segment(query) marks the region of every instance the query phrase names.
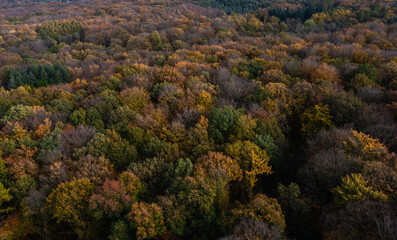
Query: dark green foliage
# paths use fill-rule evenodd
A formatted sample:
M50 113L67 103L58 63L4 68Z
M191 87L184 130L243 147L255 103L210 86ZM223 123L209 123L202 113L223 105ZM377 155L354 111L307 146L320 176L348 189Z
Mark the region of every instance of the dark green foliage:
M48 105L50 105L49 107L50 109L55 111L56 112L60 112L69 114L73 111L74 105L71 101L64 99L55 99Z
M292 183L287 187L281 184L278 185L278 198L280 203L284 210L285 209L286 209L294 211L308 211L309 206L302 199L301 192L299 187L296 183Z
M15 140L6 138L0 142L0 148L3 154L4 155L6 156L10 154L14 151L15 151L16 145L16 144Z
M285 8L281 7L274 7L274 3L277 3L277 1L249 0L195 0L194 2L199 5L207 7L211 7L221 9L225 11L229 14L234 13L246 13L253 12L259 9L264 8L270 8L267 13L271 16L277 17L283 21L288 18L295 18L304 20L310 18L314 13L320 12L324 10L324 5L316 1L309 0L297 1L286 1L295 3L297 2L302 3L301 7L296 9Z
M154 137L149 134L146 134L143 139L143 145L141 149L141 150L144 155L145 156L149 158L152 157L154 157L161 152L164 143L157 137Z
M257 125L255 129L255 133L258 135L266 136L268 135L267 139L261 139L266 141L263 142L267 142L270 138L270 136L273 140L275 145L281 150L285 148L286 148L288 143L286 138L279 126L279 125L275 119L268 119L264 120L262 119L258 119L257 121ZM267 145L263 145L261 140L259 138L255 141L262 145L256 145L265 147ZM269 148L272 149L272 147Z
M147 158L146 160L141 162L133 163L128 168L138 177L147 184L148 192L152 198L157 195L164 194L164 190L169 188L172 183L177 179L186 177L191 175L193 171L193 166L192 162L188 159L180 159L175 162L171 163L167 163L163 158L153 158L151 159Z
M37 184L33 178L29 176L24 176L16 181L15 184L16 185L11 186L10 191L17 201L20 202L26 197L27 197L30 191L35 189Z
M132 163L136 161L137 157L137 149L126 140L121 138L117 132L108 130L106 133L106 135L101 133L97 134L90 142L85 150L90 154L99 157L103 155L112 163L117 170L122 170L129 166Z
M85 110L81 108L75 111L71 114L70 119L71 123L76 126L87 123L86 122L86 111L83 111Z
M129 240L132 238L130 237L132 234L129 225L126 221L122 220L115 221L117 222L112 223L111 232L109 238L111 240Z
M269 98L272 98L271 94L263 88L256 88L254 92L245 99L246 102L251 103L251 102L260 103L265 100Z
M182 180L176 180L169 190L172 197L175 197L176 202L183 203L186 207L184 214L185 221L183 222L187 225L178 230L181 234L189 236L195 235L199 232L199 236L205 236L208 234L208 230L214 227L214 222L216 214L214 203L216 195L214 182L212 182L208 179L200 177L187 177ZM174 209L173 212L178 211L178 209Z
M163 40L162 40L160 35L158 31L155 31L151 34L150 39L153 46L153 48L155 51L159 51L163 50L165 46L164 45Z
M70 78L68 69L58 63L51 65L41 65L37 66L35 65L31 65L25 66L19 69L12 68L8 68L3 70L1 75L2 81L3 86L8 90L17 88L20 86L24 86L26 85L35 88L50 85L62 83L66 83L70 82Z
M222 109L218 108L214 108L209 117L209 127L208 131L210 135L213 139L219 143L223 143L227 140L229 136L233 131L238 119L241 114L241 111L231 109L233 108L229 106Z
M375 66L371 64L360 64L356 70L355 69L355 74L363 74L367 76L370 79L375 82L378 82L378 74Z
M201 6L218 8L224 10L229 14L234 12L237 13L245 13L250 12L256 9L261 8L268 6L268 4L261 2L263 1L255 0L250 0L246 1L238 0L234 0L230 1L226 0L209 0L205 1L194 1Z
M10 187L11 185L11 174L9 172L8 168L7 168L4 160L0 159L0 183L4 185L6 187Z
M61 129L56 127L52 132L48 132L43 138L40 142L40 148L41 148L38 154L38 159L42 159L44 157L52 150L56 148L61 145L61 141L60 139L62 131Z
M274 142L274 140L271 136L267 134L268 135L255 135L255 138L254 143L266 151L266 153L270 156L271 160L277 160L278 157L280 157L280 151L278 147Z
M344 124L352 122L359 114L363 108L363 104L359 98L353 94L349 92L349 93L345 92L342 92L331 95L325 101L330 111L332 118L332 122L337 126L341 126Z
M100 114L96 108L92 107L93 108L89 108L86 112L87 112L86 116L87 120L87 124L89 124L97 128L102 128L104 127L104 123L103 123L101 114Z

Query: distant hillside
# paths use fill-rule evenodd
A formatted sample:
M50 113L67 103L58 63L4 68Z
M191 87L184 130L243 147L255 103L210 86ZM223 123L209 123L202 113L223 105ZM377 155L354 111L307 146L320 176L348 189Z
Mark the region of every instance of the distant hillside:
M12 4L24 3L45 2L45 3L52 2L83 2L91 2L94 0L6 0L7 3Z
M196 4L207 7L211 7L221 9L229 13L247 13L255 11L259 9L266 8L271 10L274 15L281 17L305 18L309 18L313 13L324 10L324 6L329 7L333 7L339 4L335 1L324 1L302 0L295 1L289 0L193 0Z
M368 17L364 20L367 21L372 17L379 18L386 14L384 6L392 7L396 5L396 1L389 0L377 1L372 0L364 1L353 1L331 0L193 0L194 3L204 7L210 7L224 10L227 14L237 13L241 14L257 12L262 9L266 9L269 15L277 17L281 20L285 20L291 18L306 20L310 18L316 13L332 11L338 8L345 8L360 12L361 15Z

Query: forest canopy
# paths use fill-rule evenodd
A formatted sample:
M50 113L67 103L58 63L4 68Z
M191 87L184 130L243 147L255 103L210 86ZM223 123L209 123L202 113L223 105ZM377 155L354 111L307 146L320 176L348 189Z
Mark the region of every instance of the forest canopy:
M397 239L397 5L396 1L286 0L104 0L86 1L10 0L0 3L0 239L101 239L120 240L167 239L171 240L316 239Z

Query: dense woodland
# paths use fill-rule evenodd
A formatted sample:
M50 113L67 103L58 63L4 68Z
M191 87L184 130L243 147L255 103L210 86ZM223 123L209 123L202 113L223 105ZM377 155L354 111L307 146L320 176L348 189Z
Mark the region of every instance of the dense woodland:
M197 239L242 240L320 239L337 240L397 240L397 25L397 2L368 0L214 0L46 1L10 0L0 2L0 239L80 239L139 240L146 239L193 240Z

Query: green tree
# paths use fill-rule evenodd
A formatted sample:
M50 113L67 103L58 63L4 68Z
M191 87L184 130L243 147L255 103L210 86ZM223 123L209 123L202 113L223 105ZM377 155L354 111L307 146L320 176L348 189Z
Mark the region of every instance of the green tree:
M183 179L176 179L169 189L170 196L164 198L165 202L163 202L166 213L166 217L168 224L174 233L181 236L194 235L198 233L201 236L205 236L214 225L216 214L215 210L216 192L215 182L210 179L199 175L197 175L192 177L188 176Z
M350 82L350 86L355 90L357 91L359 88L364 87L372 87L376 85L374 81L368 77L367 76L367 75L360 73L358 73L352 78Z
M7 111L2 120L3 123L8 122L25 120L29 115L33 113L33 108L30 106L26 106L18 104L13 106Z
M208 131L210 135L215 141L219 143L223 143L227 141L229 136L233 131L236 124L241 114L241 111L237 111L232 109L233 108L229 106L222 109L218 108L214 108L210 114L209 119L209 126Z
M100 114L96 108L92 107L87 110L87 124L89 124L93 126L98 129L102 129L104 127L104 123L103 123L101 114Z
M102 133L96 134L92 140L87 144L87 147L82 149L82 153L86 152L94 156L99 157L103 155L113 164L117 170L122 170L126 168L130 164L136 161L137 157L137 149L126 140L122 138L117 132L111 130L107 130L106 135Z
M158 31L154 31L150 36L150 40L152 44L154 50L156 51L160 51L164 49L165 48L165 44L164 44L162 39Z
M29 192L37 187L37 185L34 179L30 176L24 176L20 178L15 182L15 183L10 189L10 190L12 194L16 199L17 201L21 202L24 198L28 196Z
M360 64L356 70L355 69L355 74L363 74L367 76L370 79L375 82L379 81L378 80L378 74L375 66L371 64Z
M157 137L158 136L153 136L148 133L146 133L143 138L143 145L141 149L141 150L145 157L150 158L155 157L159 154L160 154L165 145L166 144Z
M333 123L337 126L341 126L345 124L350 123L359 115L363 107L363 104L361 100L351 92L348 93L343 91L344 92L335 93L326 98L325 103L329 109L332 116Z
M112 222L111 230L109 238L111 240L131 240L131 237L130 237L132 234L130 230L129 223L128 225L127 221L121 219L117 221L113 223Z
M259 134L255 135L254 143L266 151L272 161L277 161L279 158L281 153L278 146L274 143L274 139L269 134L263 135L257 135Z
M80 108L79 109L74 111L70 116L70 120L73 125L77 126L86 123L86 111L84 109Z
M278 198L283 209L285 209L295 211L307 211L309 210L309 206L302 200L301 192L299 186L295 183L289 183L291 184L287 187L282 184L278 184Z
M280 150L281 151L286 148L288 143L287 140L280 127L280 124L276 119L272 118L264 120L260 118L256 120L257 122L255 130L255 134L264 136L268 135L273 139L274 143ZM262 147L262 145L257 145ZM270 155L270 152L267 153Z

